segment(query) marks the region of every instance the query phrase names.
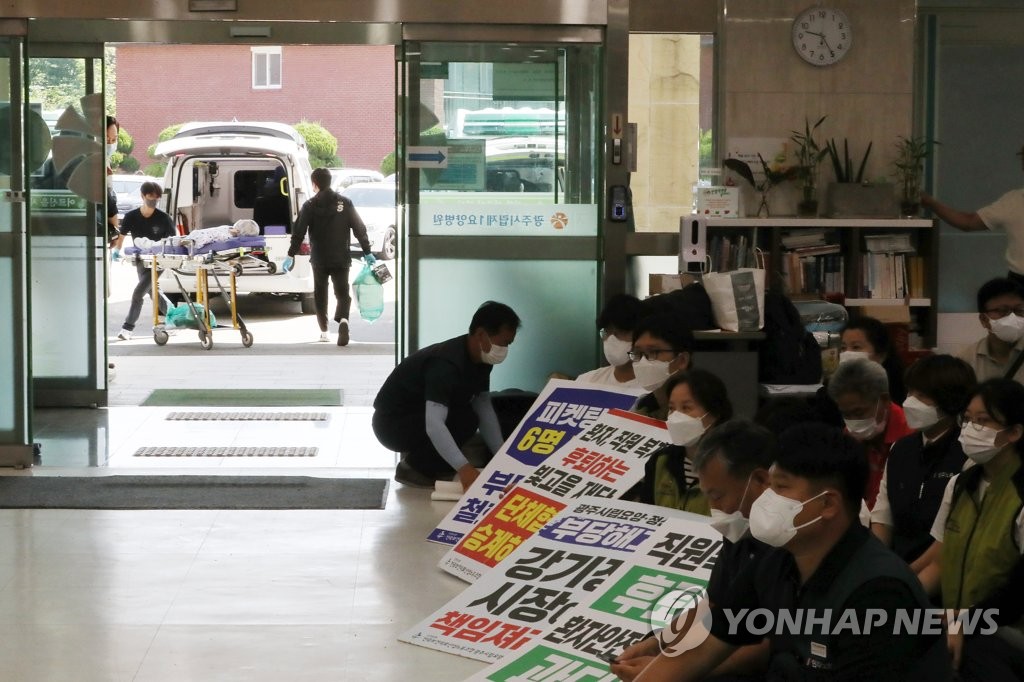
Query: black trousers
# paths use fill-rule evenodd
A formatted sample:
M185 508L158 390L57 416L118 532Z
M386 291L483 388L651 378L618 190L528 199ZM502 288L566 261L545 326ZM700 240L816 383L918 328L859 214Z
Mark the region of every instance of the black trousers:
M327 292L328 280L332 282L336 303L334 319L337 323L342 319L348 319L351 306L351 299L349 291L349 272L350 266L347 264L343 266L324 266L312 265L314 288L314 302L316 315L320 330L325 333L328 329L327 306Z
M146 267L143 263L137 261L136 266L139 280L132 294L129 310L122 327L128 330L133 330L140 316L145 295L152 293L151 269ZM158 301L159 310L160 314L167 314L167 302L164 296L160 295Z
M455 473L451 466L444 460L434 447L426 433L424 407L414 413L398 415L387 415L378 410L373 413L372 426L378 441L387 448L404 454L406 462L417 471L427 476L436 478L449 477ZM461 447L478 429L478 418L469 405L458 408L450 408L446 421L446 425L456 444Z

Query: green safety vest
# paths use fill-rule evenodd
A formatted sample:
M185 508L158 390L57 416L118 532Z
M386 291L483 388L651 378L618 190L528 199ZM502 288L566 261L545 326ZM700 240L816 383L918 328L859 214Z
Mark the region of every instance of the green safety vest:
M655 505L681 510L710 517L710 509L707 499L698 487L694 486L681 490L675 478L667 467L668 453L657 456L654 469L654 481L653 492Z
M1024 506L1024 469L1019 458L1014 457L991 480L980 505L976 501L973 493L977 490L983 471L980 465L962 472L955 485L949 514L945 527L941 561L942 568L941 577L942 601L944 608L972 608L1006 582L1014 566L1021 558L1021 552L1016 543L1014 531L1017 518ZM1014 626L1020 629L1024 624L1023 619Z

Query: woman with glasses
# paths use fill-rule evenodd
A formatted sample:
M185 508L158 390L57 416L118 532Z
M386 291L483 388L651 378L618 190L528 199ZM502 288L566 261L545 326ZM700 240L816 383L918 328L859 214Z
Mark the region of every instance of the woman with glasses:
M1006 278L995 278L982 285L977 294L977 304L980 323L987 332L986 336L963 350L959 356L974 368L979 381L995 378L1011 378L1019 382L1024 382L1024 285Z
M694 343L692 331L680 323L678 317L670 314L658 314L641 319L633 331L632 347L628 354L638 384L650 392L640 397L632 411L664 421L669 412L668 393L664 385L673 376L690 368Z
M691 465L699 444L706 433L732 417L733 411L725 385L719 377L705 370L691 369L670 378L664 387L668 397L667 427L672 444L655 453L645 465L645 475L640 488L640 499L644 502L710 516L708 501L699 489L696 472Z
M903 403L903 412L908 426L917 431L894 442L887 459L875 504L870 513L871 531L907 563L915 562L932 544L930 530L949 479L961 471L965 463L965 456L959 441L960 430L956 419L966 408L976 385L974 371L962 360L949 355L936 355L922 358L908 368L905 379L909 395Z
M955 667L959 668L962 680L1024 680L1024 510L1024 386L1008 379L993 379L979 384L962 416L959 440L972 465L949 481L931 531L938 545L937 557L918 574L923 584L931 590L940 589L943 608L955 613L963 623L978 621L999 626L994 634L967 634L949 627L948 640Z

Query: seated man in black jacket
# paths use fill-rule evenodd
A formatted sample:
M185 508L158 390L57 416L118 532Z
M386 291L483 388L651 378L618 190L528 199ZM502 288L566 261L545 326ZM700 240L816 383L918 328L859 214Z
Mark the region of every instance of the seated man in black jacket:
M952 671L941 628L899 626L909 618L928 623L928 601L918 580L902 560L885 547L857 520L867 475L867 464L862 446L840 430L816 423L791 427L780 436L777 457L771 469L771 485L752 505L749 519L752 536L778 549L768 550L733 580L730 591L710 609L710 626L704 630L705 638L689 650L674 650L661 654L636 678L638 682L681 682L704 679L739 647L769 640L771 649L766 680L894 681L951 679Z

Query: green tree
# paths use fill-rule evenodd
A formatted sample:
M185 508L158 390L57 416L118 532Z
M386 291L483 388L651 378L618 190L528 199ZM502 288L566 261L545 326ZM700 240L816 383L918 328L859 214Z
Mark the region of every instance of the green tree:
M394 151L392 151L384 157L380 165L380 172L386 176L396 172L396 155Z
M343 163L337 155L338 143L337 138L328 131L318 122L311 122L304 119L293 126L305 140L310 159L310 163L313 168L322 167L340 167Z
M79 100L84 91L85 75L85 60L68 58L32 58L29 63L30 78L29 83L29 95L30 101L41 104L44 109L64 109L70 106L80 109Z
M160 143L168 140L175 136L184 124L182 123L177 123L166 127L159 133L157 141L147 147L147 156L154 161L145 167L144 173L156 177L162 177L166 168L166 163L156 158L155 153L156 146Z

